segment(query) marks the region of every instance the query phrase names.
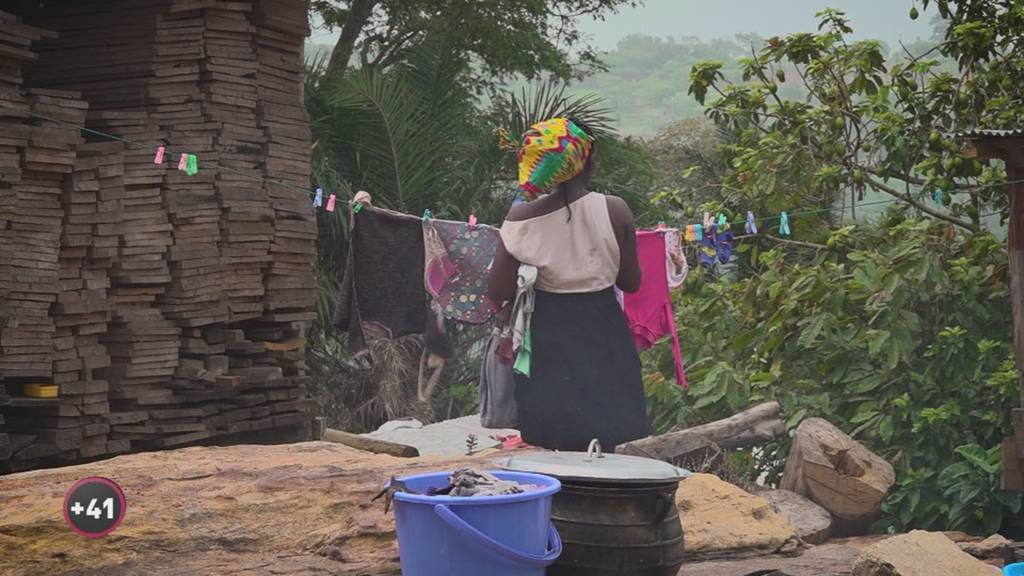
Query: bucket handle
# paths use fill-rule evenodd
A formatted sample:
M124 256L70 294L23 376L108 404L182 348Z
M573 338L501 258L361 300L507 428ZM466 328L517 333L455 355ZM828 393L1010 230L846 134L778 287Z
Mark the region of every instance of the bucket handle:
M562 552L562 541L553 523L549 522L549 531L548 538L550 550L542 556L537 556L519 551L509 547L493 539L469 524L453 512L449 507L439 503L434 508L435 513L449 526L466 539L485 548L491 553L518 564L538 568L550 566L558 559Z

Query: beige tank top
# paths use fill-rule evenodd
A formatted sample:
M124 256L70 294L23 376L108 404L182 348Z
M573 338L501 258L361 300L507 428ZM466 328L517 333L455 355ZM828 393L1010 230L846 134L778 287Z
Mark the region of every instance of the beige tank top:
M548 292L563 293L597 292L615 285L620 265L620 249L610 217L606 197L599 193L589 193L571 203L571 220L567 220L569 214L565 207L544 215L521 221L505 221L501 228L501 237L507 251L520 262L534 266L538 269L537 289Z

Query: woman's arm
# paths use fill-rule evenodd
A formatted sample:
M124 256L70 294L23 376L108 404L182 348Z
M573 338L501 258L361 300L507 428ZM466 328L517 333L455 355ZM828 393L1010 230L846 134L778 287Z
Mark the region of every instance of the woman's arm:
M620 266L616 284L624 292L633 293L640 289L642 274L637 253L635 226L632 213L625 201L618 197L608 196L607 199L610 217L617 237L620 249Z
M487 295L499 308L515 297L517 286L519 263L506 249L503 242L499 237L488 281L488 288Z

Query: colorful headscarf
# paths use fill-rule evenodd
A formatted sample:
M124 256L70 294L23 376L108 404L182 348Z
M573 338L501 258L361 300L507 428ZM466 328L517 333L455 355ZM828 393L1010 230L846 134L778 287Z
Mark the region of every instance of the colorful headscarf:
M554 118L534 125L523 135L521 147L518 154L519 180L520 189L528 201L549 192L561 183L568 181L582 172L593 146L593 139L577 125L565 118Z

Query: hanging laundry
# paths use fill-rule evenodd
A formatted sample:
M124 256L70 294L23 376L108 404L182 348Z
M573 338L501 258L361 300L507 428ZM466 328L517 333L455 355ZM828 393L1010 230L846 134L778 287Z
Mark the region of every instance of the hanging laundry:
M729 228L723 229L716 229L714 235L714 242L715 252L719 262L726 265L730 260L732 255L733 249L732 243L733 239L733 233Z
M717 257L717 251L715 241L715 237L716 225L711 225L705 232L699 242L699 262L707 268L714 267Z
M345 272L340 289L334 322L337 329L349 332L349 348L355 352L365 349L367 337L395 338L407 335L425 333L428 304L424 284L424 245L421 219L381 209L366 206L359 213L351 215L351 236Z
M691 242L696 240L696 236L693 224L685 227L685 240Z
M704 233L704 229L702 225L698 224L693 226L694 230L694 237L695 241L700 242L703 240Z
M688 273L688 264L683 250L680 230L674 229L664 229L663 233L666 245L666 268L668 280L668 285L670 289L676 289L682 286Z
M531 330L531 320L535 305L535 285L540 271L534 266L521 264L518 271L516 296L514 306L512 310L512 342L515 355L514 370L520 374L529 377L532 357Z
M454 221L432 219L423 222L424 243L426 252L425 277L425 286L439 309L446 318L473 324L480 324L490 320L497 308L486 295L490 268L499 239L499 230L491 226Z
M677 384L682 387L688 386L685 374L679 340L672 307L665 264L666 256L666 248L664 236L658 232L637 232L637 250L642 272L641 288L635 293L624 295L625 313L636 343L639 349L647 349L653 346L655 342L667 335L671 337Z

